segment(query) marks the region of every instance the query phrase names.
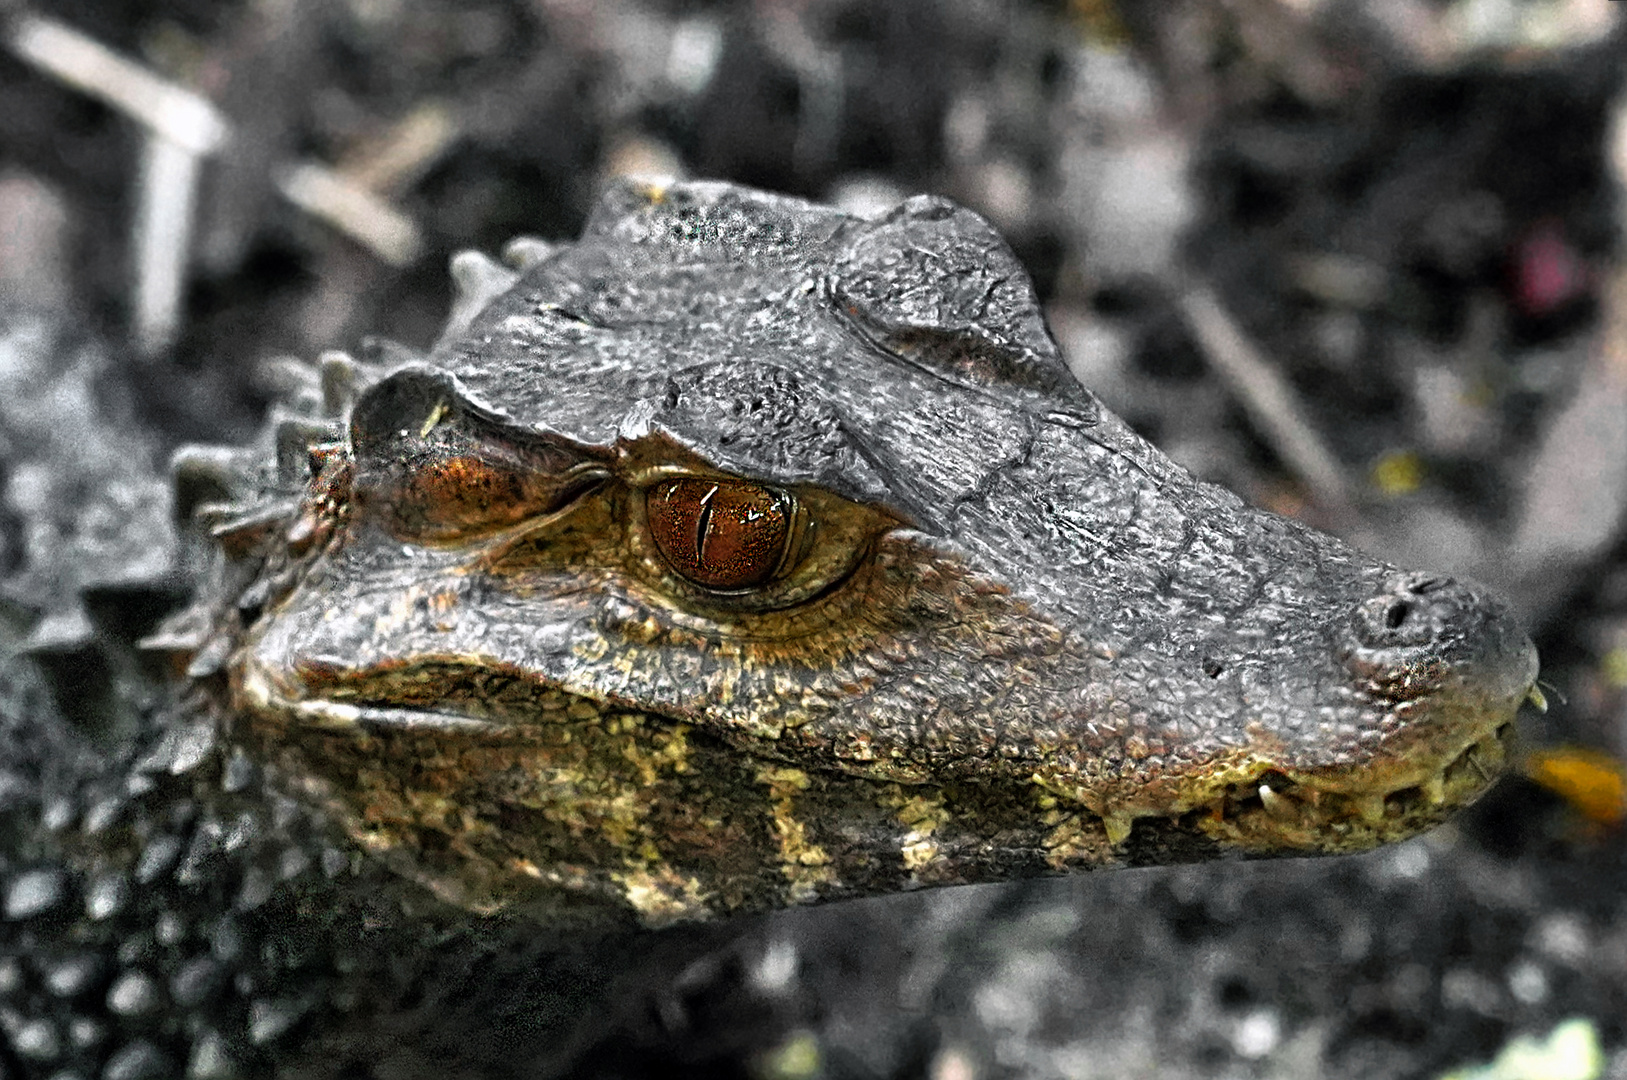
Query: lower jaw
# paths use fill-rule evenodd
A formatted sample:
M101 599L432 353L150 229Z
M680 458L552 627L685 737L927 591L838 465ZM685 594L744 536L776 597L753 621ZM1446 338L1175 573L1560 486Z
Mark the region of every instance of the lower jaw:
M1316 787L1313 780L1297 781L1283 774L1267 773L1252 790L1235 790L1187 816L1191 826L1225 847L1247 854L1332 853L1364 850L1409 837L1434 826L1487 792L1507 764L1513 725L1510 721L1470 745L1450 761L1417 781L1389 789L1353 790L1345 783L1338 792Z

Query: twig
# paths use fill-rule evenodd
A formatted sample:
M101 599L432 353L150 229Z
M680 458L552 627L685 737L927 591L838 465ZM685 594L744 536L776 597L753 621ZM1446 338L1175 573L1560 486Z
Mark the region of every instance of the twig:
M453 110L445 102L430 100L418 104L357 155L348 155L338 163L337 171L352 184L371 192L393 192L408 187L442 160L460 132Z
M156 354L173 342L179 325L201 163L198 153L155 132L148 135L144 148L133 242L136 267L131 331L139 349L148 355Z
M8 44L17 56L42 71L94 97L142 123L154 133L200 156L215 153L230 140L230 124L208 99L163 78L66 25L43 16L23 14L13 22Z
M403 266L411 263L421 250L420 233L414 221L391 206L388 201L350 182L339 173L319 163L307 161L275 169L273 175L277 188L290 203L333 226L369 248L383 261L393 266Z
M1354 502L1342 468L1307 419L1292 389L1263 358L1259 349L1250 341L1209 289L1200 286L1189 289L1179 302L1183 315L1211 363L1288 469L1307 485L1315 501L1329 514L1344 522L1355 521Z
M202 159L224 150L232 139L231 123L209 99L162 77L55 19L27 13L14 17L3 37L8 50L40 71L98 99L142 124L148 130L134 231L133 337L146 352L158 352L174 340L191 252L191 237ZM278 190L299 208L330 223L392 265L409 263L422 248L418 225L379 196L320 163L304 161L276 169Z
M12 25L9 44L16 55L45 72L136 119L147 128L132 243L136 273L133 287L132 334L140 350L155 354L173 340L179 321L201 158L220 150L230 140L229 124L210 102L185 88L174 85L71 28L42 16L22 15Z

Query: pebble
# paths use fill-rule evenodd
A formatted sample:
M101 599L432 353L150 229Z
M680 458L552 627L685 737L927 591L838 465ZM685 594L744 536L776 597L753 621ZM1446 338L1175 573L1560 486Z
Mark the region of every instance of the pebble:
M184 964L170 980L170 991L175 1001L183 1007L191 1008L201 1003L218 985L220 974L220 964L211 956L201 956Z
M68 1031L69 1041L75 1049L83 1050L96 1046L107 1037L107 1031L103 1024L91 1018L85 1017L75 1017L69 1022Z
M86 914L92 921L100 921L111 917L123 909L128 899L128 888L123 877L114 873L95 879L86 896Z
M49 1061L58 1058L62 1051L62 1041L56 1027L48 1020L38 1019L21 1024L11 1034L11 1046L19 1056L36 1061Z
M57 997L72 998L89 991L101 974L103 966L101 958L94 954L86 954L62 960L49 967L44 973L44 982L48 991Z
M216 1031L206 1031L196 1040L186 1073L188 1080L231 1080L241 1073L231 1057L225 1039Z
M4 913L6 919L15 921L27 919L48 913L64 900L66 893L66 882L64 874L59 870L42 869L25 872L14 879L6 891Z
M256 1000L250 1005L249 1038L256 1045L263 1045L276 1039L287 1032L307 1011L308 1006L300 1002L283 1000Z
M109 990L107 998L107 1008L116 1015L129 1017L154 1013L162 1004L162 996L157 985L151 977L141 971L132 971L121 975Z
M168 833L155 836L143 850L134 871L136 882L141 885L150 885L171 868L178 858L182 847L181 839Z
M165 1055L150 1043L143 1040L128 1045L117 1052L109 1059L102 1073L102 1080L158 1080L171 1075L170 1064Z
M260 867L251 867L245 874L240 890L234 904L235 909L242 912L251 911L265 903L270 898L273 888L273 880Z

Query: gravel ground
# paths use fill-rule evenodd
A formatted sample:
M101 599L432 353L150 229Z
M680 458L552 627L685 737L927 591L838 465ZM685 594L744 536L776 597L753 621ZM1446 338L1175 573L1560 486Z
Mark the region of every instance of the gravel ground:
M603 178L629 170L725 178L870 210L922 189L958 198L996 222L1032 271L1077 373L1114 408L1194 471L1404 562L1478 575L1513 594L1539 637L1552 709L1524 720L1534 754L1588 746L1617 768L1627 753L1627 378L1627 277L1619 244L1627 173L1626 34L1611 2L1250 0L1047 4L939 0L596 4L570 0L103 3L33 5L214 100L237 134L206 166L182 302L154 337L131 302L143 137L139 124L6 52L0 60L0 284L112 343L118 402L156 462L181 441L244 439L269 394L255 374L269 357L353 346L366 333L427 345L447 308L446 257L464 246L495 250L513 234L572 237ZM1581 1017L1604 1051L1591 1076L1627 1078L1627 857L1608 806L1555 793L1552 773L1532 765L1446 829L1370 856L1149 870L911 895L655 936L647 947L666 959L582 1023L579 1044L558 1058L582 1076L916 1077L1437 1077ZM383 207L347 232L285 196L289 165L324 163ZM6 475L62 456L11 436L3 448ZM0 550L15 571L22 520L11 505ZM1240 368L1221 347L1228 329L1252 348Z

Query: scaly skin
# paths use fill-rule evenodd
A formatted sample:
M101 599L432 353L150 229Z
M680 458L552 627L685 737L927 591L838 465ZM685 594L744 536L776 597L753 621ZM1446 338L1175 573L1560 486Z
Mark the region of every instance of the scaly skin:
M214 682L230 735L365 849L458 907L656 924L774 905L1092 868L1212 857L1352 851L1413 834L1480 794L1502 763L1501 738L1537 674L1534 649L1500 602L1475 585L1400 571L1194 479L1136 436L1070 379L1021 268L983 220L942 200L915 199L875 222L727 185L613 188L578 243L540 257L515 279L492 266L430 356L389 370L333 365L328 379L355 392L344 439L318 444L311 481L281 509L222 526L254 601L190 616L215 631L201 674ZM746 481L797 500L804 544L770 580L732 591L700 585L663 554L648 507L656 486L675 477Z
M385 346L359 361L338 353L300 374L259 447L185 450L176 460L178 511L200 525L213 559L194 601L148 642L187 675L171 700L154 699L103 621L110 597L134 595L133 551L173 578L170 537L143 484L108 480L148 452L109 424L66 423L10 386L1 425L33 424L82 460L43 504L61 508L72 491L123 491L117 512L26 523L25 606L48 617L3 632L38 658L0 665L0 1069L38 1076L424 1075L532 1076L570 1067L570 1018L594 1010L592 985L617 967L600 952L575 968L563 944L595 933L907 888L1191 859L1357 850L1423 829L1484 791L1502 763L1502 736L1536 677L1535 653L1501 602L1471 584L1398 571L1192 478L1101 408L1067 373L1021 269L984 221L941 200L915 199L878 222L724 185L612 188L577 244L513 248L519 273L469 255L453 265L462 292L444 337L426 358ZM682 477L733 486L783 510L795 536L740 589L709 587L672 552L685 533L659 517L665 486ZM24 326L22 353L77 367L71 353ZM36 677L40 665L58 675L73 722L56 718ZM75 545L113 521L143 524L121 543ZM105 547L109 572L57 578ZM79 591L92 618L36 598ZM108 674L93 703L80 694L90 669Z

